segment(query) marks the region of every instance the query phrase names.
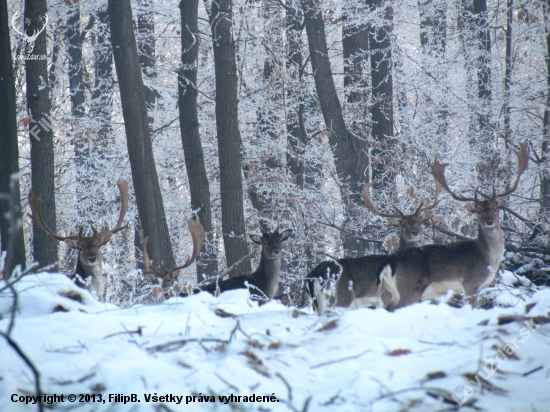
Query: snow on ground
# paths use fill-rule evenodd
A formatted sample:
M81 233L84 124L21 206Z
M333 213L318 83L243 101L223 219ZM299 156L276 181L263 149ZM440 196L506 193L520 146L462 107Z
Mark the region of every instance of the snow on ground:
M55 410L108 411L376 411L426 411L455 410L450 402L463 404L459 411L550 411L550 322L550 289L536 291L527 301L509 291L515 280L504 275L502 288L488 291L501 297L507 294L511 307L486 310L424 302L390 313L380 309L343 310L320 316L271 302L261 307L249 300L247 291L230 291L216 298L204 293L187 298L171 299L160 305L139 305L127 308L97 302L86 292L77 288L63 275L44 273L28 276L17 283L18 309L11 336L41 372L42 393L64 395L64 402L53 405ZM37 406L11 401L34 393L34 381L30 369L0 336L0 411L37 411ZM11 294L5 290L0 296L0 330L6 332L10 321ZM109 394L136 395L136 402L126 404L109 401ZM96 402L79 402L81 394L96 394ZM221 402L219 396L241 396L240 401ZM68 402L69 394L77 394L76 403ZM174 395L155 402L153 396ZM256 395L262 396L266 402L256 402Z

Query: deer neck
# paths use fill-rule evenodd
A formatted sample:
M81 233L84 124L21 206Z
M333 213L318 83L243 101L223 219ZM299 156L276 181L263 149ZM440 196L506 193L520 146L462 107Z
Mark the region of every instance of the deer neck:
M83 261L82 257L82 252L79 252L76 269L75 270L75 275L78 275L87 285L89 290L94 291L99 297L102 287L103 267L102 256L100 252L97 257L97 261L92 264L88 264Z
M262 254L259 267L253 274L252 276L256 281L258 285L269 299L273 298L276 292L278 287L281 262L281 257L271 259L266 257Z
M477 242L481 250L491 267L496 271L498 268L503 258L505 250L505 244L503 235L499 220L495 220L495 224L493 228L482 227L478 222L478 237Z
M422 238L414 241L408 241L402 238L400 238L399 244L398 251L402 251L402 250L415 247L421 247L423 244Z

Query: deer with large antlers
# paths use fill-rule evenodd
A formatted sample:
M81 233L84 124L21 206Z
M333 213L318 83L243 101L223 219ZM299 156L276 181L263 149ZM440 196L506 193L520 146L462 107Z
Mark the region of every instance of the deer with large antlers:
M476 188L473 197L462 196L451 189L445 179L445 169L448 164L439 163L436 158L432 166L432 173L442 186L455 200L463 202L473 202L466 205L466 210L477 214L478 226L478 238L444 245L429 245L418 248L408 249L391 256L380 270L380 279L394 289L393 293L398 293L399 299L397 305L394 300L387 310L405 306L419 301L426 293L429 286L431 296L444 294L448 289L464 292L473 308L476 306L478 293L483 288L491 284L497 273L505 251L505 245L498 211L506 206L502 198L516 191L521 176L527 168L529 157L528 143L520 143L520 150L515 151L518 162L518 168L514 184L509 189L497 194L494 187L492 196L484 195ZM484 196L484 200L478 199L478 192Z
M385 287L386 291L393 292L390 298L385 292L382 296L382 284L378 276L378 269L387 259L389 255L371 255L358 258L346 258L323 262L307 275L305 283L306 294L310 296L314 309L318 311L322 311L326 304L327 296L326 290L332 282L336 282L336 305L342 307L383 306L396 303L399 298L392 287ZM362 192L362 196L366 207L374 214L386 218L389 224L400 229L399 244L398 251L421 246L423 242L423 224L432 218L432 211L439 202L438 197L440 190L440 186L436 180L435 198L432 204L425 206L422 200L413 214L405 214L394 205L393 206L397 213L388 213L380 212L374 205L368 194L369 190L376 182L366 185Z
M180 271L194 263L201 250L207 234L203 227L197 214L196 214L188 221L188 228L191 234L193 243L193 250L191 255L183 265L168 269L162 266L155 268L148 255L147 248L149 237L144 237L142 230L139 233L143 249L144 273L147 278L154 284L160 284L163 292L169 294L169 290L173 287L179 275Z
M83 236L84 227L81 226L78 234L69 236L60 236L49 228L43 218L41 208L42 198L35 195L31 188L28 199L32 214L29 214L37 226L44 230L48 235L60 241L63 241L69 248L78 250L77 264L72 277L75 283L81 287L86 288L100 296L103 282L103 262L101 250L100 248L109 242L114 234L126 228L127 225L121 226L128 207L128 182L120 179L117 183L120 192L121 202L121 207L117 224L113 229L107 229L99 231L92 226L93 236Z

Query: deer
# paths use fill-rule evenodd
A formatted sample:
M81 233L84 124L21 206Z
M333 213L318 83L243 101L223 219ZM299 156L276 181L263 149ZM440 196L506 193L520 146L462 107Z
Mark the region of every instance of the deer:
M529 157L528 142L520 143L520 150L514 150L518 163L515 182L509 189L497 194L494 185L492 195L485 194L475 187L473 197L468 197L458 194L450 188L446 181L445 172L448 163L439 163L436 158L431 166L432 175L455 200L462 202L474 202L466 204L465 210L477 214L478 234L476 239L441 245L430 245L404 250L389 257L379 270L380 280L392 290L392 295L397 294L398 301L392 300L387 309L391 311L417 302L427 297L427 288L431 289L430 295L443 295L449 289L464 293L473 309L475 308L480 290L492 283L499 269L504 256L505 244L498 211L506 206L502 198L514 192L517 188L521 177L528 165ZM479 200L478 193L482 195L483 200Z
M180 294L180 296L186 296L204 291L216 295L228 290L241 289L249 289L253 299L263 302L271 301L278 288L280 274L282 242L288 239L292 233L292 228L280 232L276 231L272 233L263 232L262 236L256 235L250 235L251 240L255 243L262 246L260 262L256 271L249 275L242 275L224 280L220 280L227 272L216 276L212 276L206 279L207 284L198 286ZM148 256L146 246L149 239L140 234L144 252L144 263L146 276L156 284L161 283L163 291L166 295L173 285L178 275L178 271L190 265L194 260L200 251L206 235L196 215L194 220L189 220L189 228L193 238L193 253L184 265L170 269L163 268L154 268Z
M306 294L310 296L314 310L319 312L324 309L326 298L325 293L321 289L326 289L331 281L336 281L336 306L343 307L386 306L389 298L394 304L398 297L395 292L395 288L385 288L395 293L390 297L381 293L382 284L378 276L378 269L387 260L388 256L379 254L355 258L345 258L322 262L307 275L305 284ZM368 194L370 189L377 182L372 182L365 186L361 194L366 207L375 215L386 218L389 224L400 229L398 251L421 246L423 242L423 224L432 218L432 211L439 203L438 196L441 188L436 180L435 196L432 204L425 206L422 200L413 214L405 214L394 205L395 213L380 212L374 204Z
M61 236L50 229L44 220L41 209L42 202L42 198L35 195L31 188L28 198L31 211L29 215L37 226L46 232L46 234L55 239L64 242L69 248L78 250L78 254L76 266L74 273L70 276L75 284L94 293L99 297L102 290L103 282L103 261L101 247L107 244L115 233L127 228L127 225L121 226L128 208L128 182L124 180L120 180L116 182L120 192L121 206L118 221L113 229L106 229L98 232L92 225L93 236L83 236L84 226L81 226L77 235L65 236Z
M193 263L199 255L207 235L207 233L201 223L198 215L196 213L188 222L188 228L192 236L193 248L192 253L183 265L168 269L162 264L158 267L154 267L153 262L149 257L147 249L149 238L144 236L143 231L138 231L143 249L144 276L155 285L160 285L163 293L167 295L172 295L170 291L173 287L179 275L180 271L188 267Z
M271 232L262 232L262 236L256 235L250 235L250 239L256 244L261 245L261 255L259 265L255 271L249 275L242 275L220 281L218 280L205 286L200 286L198 290L207 292L213 294L221 293L228 290L241 289L249 289L252 299L260 302L265 303L273 299L278 289L282 254L282 243L288 239L294 230L287 229L279 233L278 230Z

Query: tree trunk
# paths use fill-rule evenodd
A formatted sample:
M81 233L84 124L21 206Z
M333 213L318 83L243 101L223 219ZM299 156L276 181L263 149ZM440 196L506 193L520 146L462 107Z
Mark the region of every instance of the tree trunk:
M178 101L181 137L189 183L191 199L191 208L198 211L198 215L203 226L208 233L208 237L197 260L197 281L202 281L205 275L212 275L218 272L217 259L217 245L214 241L212 223L209 182L207 176L199 131L198 109L197 102L198 95L197 82L199 46L198 11L199 0L182 0L179 5L181 18L181 42L182 46L181 67L178 73Z
M0 154L0 194L6 194L10 192L10 175L19 172L19 160L17 126L15 81L13 67L9 34L7 0L0 0L0 63L0 97L0 144L1 149ZM4 272L8 278L16 265L25 266L25 247L23 229L22 225L14 234L9 234L9 222L5 216L9 209L9 203L5 200L0 200L0 236L1 250L6 251L8 247L8 240L13 236L12 243L11 256L6 257L9 263L5 268ZM15 198L16 208L20 210L21 205L18 182L15 189Z
M130 0L109 0L108 4L113 53L119 86L129 155L139 215L145 236L150 236L149 247L149 255L156 264L164 263L168 268L175 265L156 168L154 161L146 108L145 91L141 74L134 31Z
M420 40L425 61L430 57L432 63L425 69L437 77L440 82L446 82L446 66L444 65L447 39L446 20L446 10L447 4L446 0L419 0L418 4L420 17ZM434 103L439 106L436 130L437 142L443 153L445 151L448 126L448 110L447 101L444 95L443 99ZM427 119L428 122L433 119Z
M305 172L304 155L307 142L307 134L305 129L303 115L305 106L299 91L302 83L303 71L303 58L301 50L302 44L302 36L301 17L296 2L287 2L287 6L291 9L286 11L286 36L288 44L288 52L286 64L287 68L288 78L286 86L287 90L287 101L292 102L298 100L296 107L287 103L287 115L287 139L288 143L287 162L287 166L291 172L295 177L297 186L302 189L304 188L305 178Z
M242 167L241 158L242 142L239 129L237 85L237 72L234 40L232 36L232 0L211 1L209 17L212 32L216 85L216 98L215 107L220 169L220 183L222 214L222 226L227 262L228 266L234 263L242 257L248 254L248 247L245 237L246 230L244 221ZM251 264L248 260L231 273L231 277L250 273Z
M27 41L26 48L26 55L32 58L25 60L26 70L26 87L28 115L33 117L29 125L31 148L31 179L32 187L36 195L43 197L42 214L49 227L56 232L56 215L55 196L53 135L51 113L50 87L47 83L48 76L46 54L47 56L46 29L34 41L34 47ZM58 241L48 236L45 231L33 223L33 239L34 259L44 265L53 263L57 261ZM47 12L46 0L25 1L24 21L26 34L41 31L45 23L45 16Z
M364 208L360 194L363 185L368 179L364 161L363 141L349 132L346 126L342 110L333 79L330 61L328 57L328 52L323 17L317 0L301 0L304 13L313 73L317 92L326 127L329 132L329 141L332 149L337 172L340 183L340 191L348 216L354 217L357 212L356 208ZM354 251L346 251L346 254L356 255Z
M393 8L389 5L385 6L383 0L366 0L373 11L384 6L383 23L381 26L370 25L369 35L371 56L371 71L373 100L372 113L372 136L376 143L376 147L371 153L373 159L372 180L380 182L380 186L393 186L393 178L391 173L387 173L387 166L389 162L394 133L393 128L393 88L392 65L392 48L391 35L393 28Z
M88 192L91 188L90 170L88 168L90 157L89 145L85 138L86 134L83 133L81 121L85 114L84 105L85 99L83 77L82 44L82 40L80 18L80 3L75 3L68 6L65 34L67 40L68 50L68 63L70 95L72 122L68 126L74 140L74 162L76 169L77 193L76 191L78 217L90 224L94 224L89 219L86 203Z
M344 67L344 83L346 98L345 110L347 119L352 119L351 126L358 148L352 161L357 163L357 171L368 170L369 163L368 159L367 132L362 124L366 124L368 116L366 101L368 83L363 71L363 67L367 61L367 55L369 48L369 34L368 25L362 22L356 23L354 17L355 3L348 0L344 3L342 36ZM363 256L367 251L368 244L357 240L355 236L346 236L344 242L344 248L347 252L347 256L352 257ZM345 227L351 228L355 222L357 228L353 231L360 236L364 234L363 210L359 208L348 208L348 215Z
M550 162L550 29L547 29L546 36L547 52L545 58L546 59L547 79L546 104L543 121L542 161L544 166L541 178L541 212L547 214L550 209L550 169L548 166ZM550 0L547 0L545 14L547 16L550 9ZM546 18L545 22L548 28L548 16Z

